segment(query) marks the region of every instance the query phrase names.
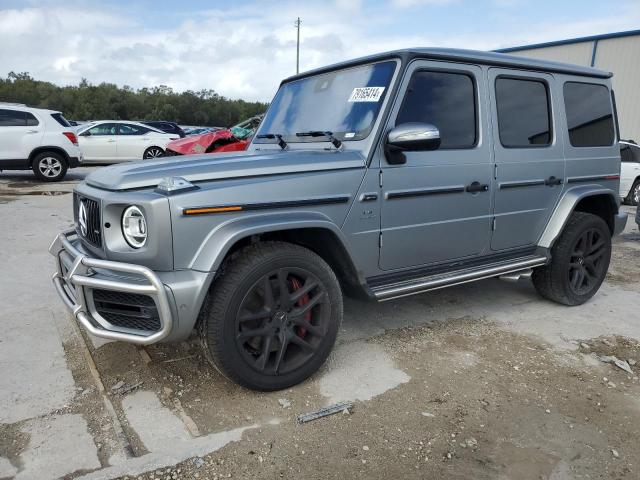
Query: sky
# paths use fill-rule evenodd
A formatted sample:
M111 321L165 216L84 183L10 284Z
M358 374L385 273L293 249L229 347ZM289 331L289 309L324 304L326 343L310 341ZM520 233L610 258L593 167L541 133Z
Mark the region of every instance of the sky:
M369 54L407 47L449 47L485 50L640 28L640 0L370 0L279 0L206 1L202 0L99 0L36 0L24 1L0 0L0 76L6 76L10 71L28 72L35 78L61 85L76 84L84 77L91 83L108 82L135 88L167 85L177 91L211 89L228 98L270 101L282 79L295 74L296 36L295 19L301 17L300 71L306 70Z

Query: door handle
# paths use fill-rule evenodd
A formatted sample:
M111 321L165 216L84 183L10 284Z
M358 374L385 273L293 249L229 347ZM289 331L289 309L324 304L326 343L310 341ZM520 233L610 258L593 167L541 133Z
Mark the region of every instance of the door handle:
M38 131L36 130L29 130L25 133L32 134L38 133Z
M563 180L554 176L550 176L549 178L545 180L545 185L548 186L552 186L561 185L563 182Z
M475 193L484 192L488 191L490 185L484 184L479 183L481 182L475 181L465 187L465 191L469 193Z
M113 143L117 140L109 139L111 140L107 140L107 143Z

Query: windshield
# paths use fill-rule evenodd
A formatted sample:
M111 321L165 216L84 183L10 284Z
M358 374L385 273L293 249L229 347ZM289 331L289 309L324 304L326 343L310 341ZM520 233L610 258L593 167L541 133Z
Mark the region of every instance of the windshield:
M328 140L322 137L299 137L296 133L315 131L332 132L335 138L342 140L361 140L369 135L389 87L396 65L396 61L388 61L328 73L298 80L284 84L277 93L262 123L260 134L280 134L288 143L299 142L320 142ZM270 139L258 139L255 143L273 143Z

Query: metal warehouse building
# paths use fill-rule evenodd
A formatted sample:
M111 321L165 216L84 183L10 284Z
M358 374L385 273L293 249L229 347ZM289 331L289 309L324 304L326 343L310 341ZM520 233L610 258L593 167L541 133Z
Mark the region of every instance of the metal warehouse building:
M565 62L587 66L591 66L614 73L613 86L615 93L622 139L632 139L640 144L640 30L630 31L592 36L502 49L496 51L535 58Z

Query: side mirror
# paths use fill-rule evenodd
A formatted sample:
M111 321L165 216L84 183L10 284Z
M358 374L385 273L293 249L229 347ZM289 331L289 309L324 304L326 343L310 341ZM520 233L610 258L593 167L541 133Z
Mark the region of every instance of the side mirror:
M439 129L431 124L414 122L416 123L405 123L397 126L388 132L385 147L385 153L387 160L390 164L401 164L406 163L406 157L403 152L410 151L429 151L438 149L441 142Z
M87 130L79 134L79 136L91 136L91 134L89 130Z

